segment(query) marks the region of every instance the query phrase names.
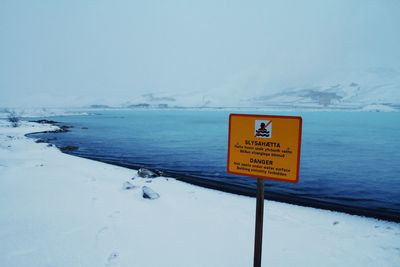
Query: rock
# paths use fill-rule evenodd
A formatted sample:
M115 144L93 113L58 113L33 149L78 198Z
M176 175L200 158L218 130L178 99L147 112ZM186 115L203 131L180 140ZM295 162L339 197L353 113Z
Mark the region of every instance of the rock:
M142 187L143 194L143 198L152 199L152 200L157 199L161 196L156 192L154 191L149 187L145 186Z
M45 131L41 132L44 133L63 133L71 131L68 129L73 128L73 126L63 125L62 126L58 126L59 128L55 130Z
M79 147L77 146L64 146L66 147L61 147L60 150L65 153L67 152L71 152L79 149Z
M154 178L159 176L158 174L150 170L144 168L140 168L138 171L138 176L144 178Z
M58 122L51 120L42 119L40 120L34 120L30 122L34 122L42 124L53 124L58 123Z
M68 132L70 128L73 128L73 126L63 125L64 126L59 126L60 129L53 131L56 132Z
M123 189L128 190L136 188L136 186L132 184L128 181L127 181L123 183Z

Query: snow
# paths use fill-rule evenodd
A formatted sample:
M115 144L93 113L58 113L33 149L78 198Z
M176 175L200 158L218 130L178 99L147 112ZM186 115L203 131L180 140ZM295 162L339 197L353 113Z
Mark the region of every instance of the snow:
M372 105L368 105L362 108L362 111L366 111L383 112L393 112L397 110L393 108L385 105L377 104L370 104Z
M60 116L83 115L88 115L92 113L96 109L78 108L0 108L0 119L6 119L8 116L10 111L15 111L17 116L24 118L41 117Z
M255 210L255 199L198 187L169 178L161 177L151 179L138 177L136 171L64 154L57 149L29 139L23 135L29 132L48 130L55 126L23 122L19 128L12 128L5 120L0 121L0 266L12 266L165 266L252 266ZM264 215L263 266L400 266L400 224L270 201L266 201ZM143 186L150 187L161 196L155 200L144 199L142 195ZM127 181L136 187L124 190Z

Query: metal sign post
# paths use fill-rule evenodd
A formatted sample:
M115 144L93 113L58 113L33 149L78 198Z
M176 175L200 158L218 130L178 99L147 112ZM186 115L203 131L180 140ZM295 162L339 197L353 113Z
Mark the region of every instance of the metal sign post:
M255 231L255 235L254 256L254 267L261 267L262 249L263 227L264 202L264 180L258 177L257 182L257 194L256 199L257 197L256 210Z

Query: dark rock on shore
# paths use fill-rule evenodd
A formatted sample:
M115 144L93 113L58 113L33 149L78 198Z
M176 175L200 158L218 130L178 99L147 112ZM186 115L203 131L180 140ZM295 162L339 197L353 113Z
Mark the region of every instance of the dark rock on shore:
M144 178L151 178L160 177L158 176L160 175L155 172L145 168L140 168L138 171L138 176Z
M71 146L60 147L59 149L63 152L67 152L66 153L68 152L72 152L77 150L80 148L77 146L73 146L69 145Z
M46 138L42 139L39 139L35 140L35 143L48 143L53 140L56 140L56 138Z
M30 122L34 122L42 124L54 124L58 123L57 121L43 119L39 120L34 120Z
M153 199L157 199L161 196L160 195L149 187L145 186L142 187L143 194L143 198L150 199L155 200Z
M59 132L68 132L70 128L73 128L73 126L69 126L65 125L58 127L61 128L54 131L52 131L56 133Z
M73 128L73 126L65 125L58 125L61 123L56 121L44 119L39 119L41 120L34 120L30 121L33 122L43 124L51 124L59 127L59 129L50 131L45 131L41 133L57 133L68 132L70 128Z
M73 126L63 125L58 127L60 128L59 129L48 131L44 131L39 133L63 133L68 132L70 128L73 128Z

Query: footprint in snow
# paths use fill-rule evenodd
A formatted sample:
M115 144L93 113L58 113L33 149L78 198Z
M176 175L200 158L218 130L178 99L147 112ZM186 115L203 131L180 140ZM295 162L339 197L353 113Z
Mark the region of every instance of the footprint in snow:
M103 227L97 231L97 235L99 235L108 229L109 228L105 226Z
M116 260L119 256L118 252L112 252L109 256L107 260L107 262L105 266L111 266L117 263L115 262Z
M128 181L127 181L123 183L123 189L128 190L136 188L137 186L134 185Z

